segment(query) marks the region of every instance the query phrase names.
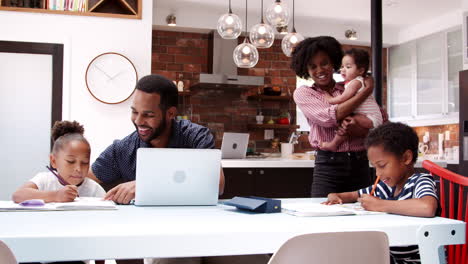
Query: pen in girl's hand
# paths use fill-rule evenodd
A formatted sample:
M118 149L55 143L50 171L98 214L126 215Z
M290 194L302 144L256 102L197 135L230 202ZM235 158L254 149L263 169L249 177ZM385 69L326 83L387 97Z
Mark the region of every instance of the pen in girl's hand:
M65 186L68 185L73 185L69 183L64 179L52 168L48 166L45 167L57 178L60 183L61 184ZM75 186L77 186L77 187L81 184ZM76 196L79 197L79 195Z

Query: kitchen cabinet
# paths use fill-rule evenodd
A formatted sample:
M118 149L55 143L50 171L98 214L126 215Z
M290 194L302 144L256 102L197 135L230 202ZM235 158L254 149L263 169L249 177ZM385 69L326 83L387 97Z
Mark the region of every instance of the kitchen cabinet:
M223 199L229 199L235 196L257 196L273 198L289 198L310 197L310 191L312 180L313 168L224 168L225 181L225 189L224 194L220 197Z
M460 26L453 29L437 33L405 43L391 47L389 51L389 65L388 107L391 121L405 122L413 126L436 125L458 123L459 101L458 72L463 69L462 58L462 36Z

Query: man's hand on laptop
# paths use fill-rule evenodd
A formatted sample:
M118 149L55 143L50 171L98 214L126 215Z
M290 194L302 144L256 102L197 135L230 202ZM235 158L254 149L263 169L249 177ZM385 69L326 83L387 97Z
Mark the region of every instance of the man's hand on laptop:
M131 181L129 182L123 183L118 185L107 192L106 196L103 198L106 200L111 200L117 203L122 204L129 204L131 200L135 198L136 181Z

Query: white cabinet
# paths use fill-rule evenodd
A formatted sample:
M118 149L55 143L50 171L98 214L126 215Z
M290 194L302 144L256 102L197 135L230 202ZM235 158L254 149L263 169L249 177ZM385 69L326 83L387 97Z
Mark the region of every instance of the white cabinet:
M389 57L388 102L390 118L393 121L405 122L413 126L433 125L454 123L458 123L459 99L458 72L462 70L462 35L460 27L434 34L389 48Z

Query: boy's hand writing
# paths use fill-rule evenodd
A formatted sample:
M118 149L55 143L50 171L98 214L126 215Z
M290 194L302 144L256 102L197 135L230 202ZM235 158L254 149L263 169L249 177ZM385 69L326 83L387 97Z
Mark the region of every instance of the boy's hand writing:
M366 210L371 211L382 211L380 208L380 207L382 200L378 198L367 194L363 194L358 200L358 202L360 202L362 207Z
M117 203L122 204L129 204L131 200L135 198L136 181L131 181L129 182L123 183L118 185L109 191L107 193L105 197L104 196L104 200L111 200Z
M335 193L332 193L328 194L327 198L329 199L321 204L323 204L327 205L338 204L342 204L343 202L341 198Z
M56 191L54 201L57 202L72 202L78 195L78 188L74 185L67 185L62 188Z

